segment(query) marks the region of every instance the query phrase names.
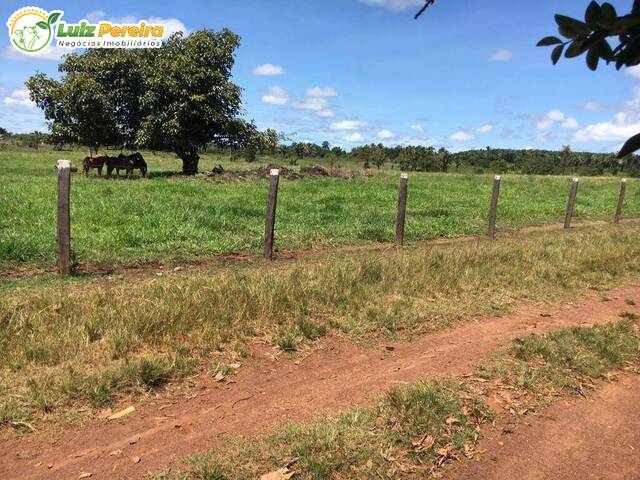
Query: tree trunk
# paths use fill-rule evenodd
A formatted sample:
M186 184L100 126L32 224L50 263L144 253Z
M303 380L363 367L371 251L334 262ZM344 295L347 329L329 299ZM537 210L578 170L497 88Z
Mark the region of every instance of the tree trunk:
M178 151L176 152L183 162L182 171L183 175L194 175L198 173L198 168L199 156L196 149L192 150L186 151Z

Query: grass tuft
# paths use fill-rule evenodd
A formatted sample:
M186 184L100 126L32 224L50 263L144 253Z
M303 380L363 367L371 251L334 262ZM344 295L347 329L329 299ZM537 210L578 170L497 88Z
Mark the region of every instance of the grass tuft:
M216 479L254 479L263 474L289 465L299 479L356 478L387 478L409 473L428 474L442 458L448 458L457 451L469 450L478 438L478 425L490 417L484 403L461 399L461 393L467 392L461 383L450 381L438 382L423 382L394 389L371 407L354 409L329 420L318 420L301 423L288 423L272 432L249 440L227 436L224 447L191 458L188 471L171 477L159 476L155 478Z

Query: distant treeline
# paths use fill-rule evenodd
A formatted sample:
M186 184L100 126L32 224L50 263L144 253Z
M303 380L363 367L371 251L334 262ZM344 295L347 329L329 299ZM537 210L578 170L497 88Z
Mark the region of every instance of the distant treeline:
M548 175L575 174L583 176L623 174L632 177L640 177L640 155L630 155L622 159L617 159L614 153L573 152L568 145L559 151L532 149L498 149L488 148L451 153L447 149L422 146L385 146L381 144L371 144L355 147L349 152L338 146L332 146L328 141L318 144L305 142L281 143L275 137L270 141L230 149L209 145L202 150L223 155L230 154L232 159L243 159L250 162L257 160L258 155L268 155L295 165L299 159L310 158L319 158L339 164L340 159L347 159L363 163L364 167L382 167L386 165L393 165L405 171L444 172L452 171L476 173L514 173ZM0 127L0 146L14 145L35 148L47 143L48 137L46 133L36 132L21 134L13 134Z
M515 173L544 175L559 174L576 174L585 176L623 173L628 176L640 176L640 155L631 155L618 160L614 153L573 152L568 145L559 151L531 149L496 149L490 148L452 153L443 148L420 146L400 146L388 147L381 144L372 144L356 147L347 153L339 147L330 148L327 141L321 145L301 143L278 146L279 152L283 157L347 157L371 166L381 167L386 164L392 164L405 171L446 172L451 170L478 173Z

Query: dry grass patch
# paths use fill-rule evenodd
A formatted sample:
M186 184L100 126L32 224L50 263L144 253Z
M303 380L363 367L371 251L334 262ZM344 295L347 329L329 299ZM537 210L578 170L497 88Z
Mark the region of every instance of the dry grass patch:
M445 327L474 316L508 313L520 301L551 301L572 297L587 287L607 287L637 275L640 268L640 227L630 225L581 231L542 234L429 248L411 247L397 251L333 255L272 264L261 263L166 276L140 277L9 289L0 299L0 425L56 417L82 407L103 407L126 395L140 395L199 371L220 355L248 356L251 342L266 341L289 351L332 332L359 338L387 336L404 338Z

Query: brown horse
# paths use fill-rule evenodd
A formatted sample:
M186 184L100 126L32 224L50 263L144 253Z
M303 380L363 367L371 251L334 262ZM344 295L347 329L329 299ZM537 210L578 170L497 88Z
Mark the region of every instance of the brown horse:
M116 170L116 175L118 178L121 169L125 169L127 178L131 178L132 174L135 169L139 169L143 177L146 177L147 171L147 165L140 153L136 153L129 155L125 155L121 153L116 157L110 157L107 163L107 176L110 177L114 169Z
M100 156L98 157L85 157L83 161L83 171L85 176L88 176L90 169L94 168L98 170L98 175L101 176L104 165L108 162L109 158L108 156Z
M131 178L133 170L133 161L126 156L121 154L117 157L109 157L106 164L107 166L107 177L111 177L112 173L115 168L116 172L116 176L119 177L120 175L120 170L122 169L126 171L126 177Z
M147 171L147 164L143 157L140 153L136 152L136 153L129 155L128 157L133 163L133 169L139 169L141 173L142 177L146 177Z

